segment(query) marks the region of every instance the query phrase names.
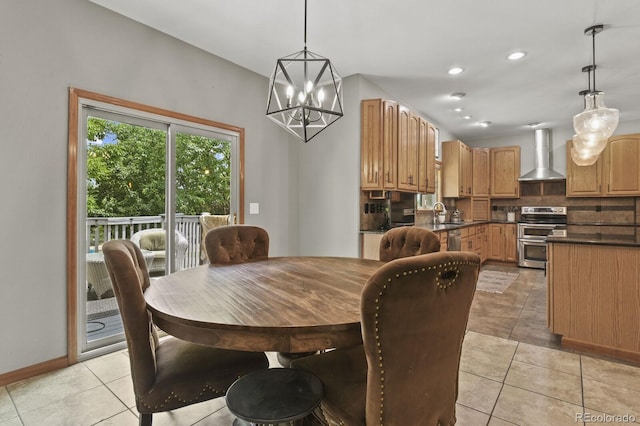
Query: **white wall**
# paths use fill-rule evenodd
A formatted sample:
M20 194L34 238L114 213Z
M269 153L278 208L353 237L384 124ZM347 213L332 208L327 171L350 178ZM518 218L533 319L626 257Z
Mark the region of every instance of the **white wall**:
M66 355L67 350L66 321L66 255L67 131L68 87L75 87L242 127L246 130L246 161L245 213L249 202L260 202L260 215L246 215L246 222L265 226L271 235L271 255L297 254L298 248L297 219L298 195L296 145L289 136L266 118L264 112L268 83L267 79L84 0L3 1L0 10L0 135L0 191L3 201L0 210L0 292L0 374Z

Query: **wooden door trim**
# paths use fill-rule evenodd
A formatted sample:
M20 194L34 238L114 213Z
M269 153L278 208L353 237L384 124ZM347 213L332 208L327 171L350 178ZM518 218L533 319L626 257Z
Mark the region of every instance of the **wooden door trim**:
M76 364L79 358L78 349L77 309L78 305L77 292L78 283L76 279L78 270L77 259L77 222L78 170L77 166L79 141L79 102L81 98L141 111L170 118L231 131L238 134L238 149L239 161L238 182L239 194L238 219L239 223L244 223L244 177L245 133L244 128L239 127L181 113L79 89L69 87L68 146L67 175L67 202L66 241L67 301L67 365Z

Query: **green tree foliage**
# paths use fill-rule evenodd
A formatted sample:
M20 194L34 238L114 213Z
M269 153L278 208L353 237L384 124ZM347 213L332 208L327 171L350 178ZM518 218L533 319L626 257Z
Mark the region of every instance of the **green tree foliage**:
M87 216L92 217L141 216L162 214L165 210L164 192L165 180L166 132L149 128L89 117L88 124L87 186ZM186 134L176 134L176 211L188 215L196 215L205 211L216 214L228 214L230 207L230 144L224 141Z

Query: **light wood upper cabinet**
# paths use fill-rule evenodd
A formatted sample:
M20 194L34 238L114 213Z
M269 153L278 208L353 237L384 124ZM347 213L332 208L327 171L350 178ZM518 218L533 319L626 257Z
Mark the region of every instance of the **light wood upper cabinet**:
M381 100L363 100L361 103L361 189L382 189L383 159L383 154L382 141L383 137L382 128L382 121Z
M610 138L604 153L604 174L607 186L606 190L606 194L612 196L633 196L640 195L640 134L617 136Z
M441 170L442 176L442 197L447 198L471 197L472 192L472 153L470 148L459 140L447 141L442 143L442 166Z
M417 192L418 188L418 155L419 121L419 117L407 108L402 106L398 106L398 189L411 192Z
M490 197L489 187L490 159L490 152L489 148L472 148L472 195L475 197Z
M603 187L602 185L603 179L602 168L603 164L602 155L593 165L587 166L577 166L571 157L571 149L574 141L568 140L566 147L566 157L567 161L566 172L566 196L584 196L597 197L603 195Z
M434 126L407 108L399 105L395 102L381 99L361 100L361 190L378 190L434 193L436 188L435 135L436 130Z
M631 134L612 137L597 162L590 166L577 166L571 158L570 152L572 145L572 140L567 142L567 175L566 188L567 196L597 196L640 196L640 134Z
M490 196L493 198L517 198L520 196L519 191L520 163L520 146L510 146L512 147L490 148Z
M435 128L432 124L419 117L418 161L418 193L435 193L435 176L436 172L435 163Z
M397 106L395 102L378 99L361 101L361 188L367 190L393 190L397 188Z

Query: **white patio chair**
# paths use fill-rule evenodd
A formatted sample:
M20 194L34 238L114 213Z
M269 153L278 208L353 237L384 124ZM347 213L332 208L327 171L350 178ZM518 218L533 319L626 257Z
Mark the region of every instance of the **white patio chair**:
M149 265L149 271L150 275L165 275L166 245L165 230L160 228L155 228L138 231L131 236L131 241L143 250L148 250L154 253L154 257ZM185 236L176 230L175 232L176 256L176 270L184 269L186 254L189 244Z

